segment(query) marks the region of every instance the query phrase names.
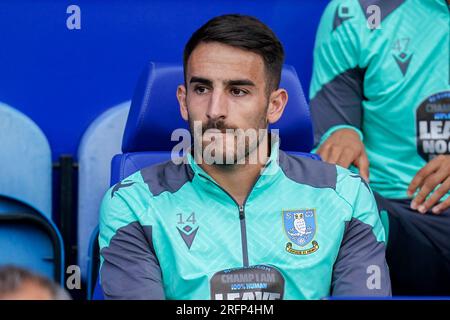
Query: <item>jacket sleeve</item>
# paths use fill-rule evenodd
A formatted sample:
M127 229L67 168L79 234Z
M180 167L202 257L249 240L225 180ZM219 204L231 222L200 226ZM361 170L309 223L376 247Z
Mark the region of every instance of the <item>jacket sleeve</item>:
M348 179L353 180L345 186L356 191L349 190L349 193L354 193L353 201L349 201L353 208L353 214L350 220L346 222L345 229L338 255L334 265L331 292L332 296L348 296L346 297L362 296L366 297L373 296L391 296L391 289L389 271L385 257L385 232L382 225L374 197L369 187L359 175L351 174Z
M106 299L120 299L157 300L165 298L160 267L152 244L152 226L142 226L139 222L138 216L146 210L144 203L139 196L139 185L119 189L115 186L108 191L104 197L100 212L100 234L99 238L101 262L100 273L101 285Z
M314 130L314 145L316 150L333 132L342 128L352 128L363 138L361 130L364 94L363 86L365 73L364 63L362 59L361 47L363 47L364 35L368 30L363 12L357 1L345 0L335 0L328 5L321 19L315 42L314 55L313 75L310 90L310 106Z

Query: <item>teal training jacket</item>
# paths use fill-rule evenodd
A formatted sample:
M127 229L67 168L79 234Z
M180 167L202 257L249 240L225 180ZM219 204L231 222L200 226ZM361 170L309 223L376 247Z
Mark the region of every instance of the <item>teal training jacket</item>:
M188 155L185 164L175 164L171 161L142 169L114 186L106 194L102 203L100 221L101 283L106 299L254 299L259 300L282 299L318 299L332 295L349 296L387 296L391 294L389 275L385 259L385 235L371 190L361 177L343 168L308 158L288 155L278 149L278 143L273 143L270 158L242 207L230 196Z
M415 175L433 156L450 154L450 10L447 0L335 0L330 2L321 20L315 45L313 78L310 90L310 102L315 131L315 143L317 147L339 128L348 127L357 130L363 138L370 164L370 181L372 189L387 198L398 199L407 198L406 190ZM370 29L367 24L374 22L376 7L380 10L380 29Z

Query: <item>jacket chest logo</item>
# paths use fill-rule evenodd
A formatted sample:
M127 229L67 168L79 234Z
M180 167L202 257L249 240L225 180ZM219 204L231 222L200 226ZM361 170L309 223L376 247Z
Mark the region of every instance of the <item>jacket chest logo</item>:
M413 53L410 52L409 49L410 38L400 38L402 39L397 39L392 47L392 55L400 70L403 76L405 76L409 67L411 61L413 57Z
M307 255L313 253L318 250L319 246L317 242L313 240L316 232L316 209L297 209L295 210L283 210L282 215L284 230L289 240L285 247L286 251L292 254L299 255ZM294 245L300 247L299 249L295 249ZM312 247L305 248L311 243Z
M188 249L190 250L199 228L195 215L195 211L189 214L177 213L177 229L182 239L185 243Z

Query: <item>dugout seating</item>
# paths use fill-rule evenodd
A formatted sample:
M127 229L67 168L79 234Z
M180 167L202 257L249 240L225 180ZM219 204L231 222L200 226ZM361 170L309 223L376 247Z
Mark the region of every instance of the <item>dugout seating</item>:
M89 256L87 254L91 242L90 238L98 223L98 215L100 204L104 194L109 187L111 178L110 175L110 166L112 157L121 152L122 139L127 118L130 106L130 100L109 109L96 118L84 133L79 146L78 153L78 214L77 218L78 222L77 236L78 256L78 264L80 267L83 280L86 280L88 274Z
M64 247L62 238L59 231L52 220L52 164L50 147L46 137L36 124L22 113L10 106L0 103L0 147L1 151L0 164L0 265L14 265L28 269L63 284L64 270Z
M171 141L171 133L178 128L188 128L186 124L179 114L179 109L175 94L177 86L184 82L182 65L170 64L163 64L151 62L142 74L138 82L127 121L122 146L123 154L116 155L112 160L111 169L111 186L140 169L152 164L170 159L170 151L178 141ZM302 87L296 72L292 66L284 65L280 87L286 88L290 96L285 112L279 121L272 127L279 130L281 138L281 148L291 153L318 159L318 156L307 153L311 150L313 143L313 134L308 105L304 96ZM94 234L91 238L92 242L90 252L92 261L88 289L88 298L102 299L103 295L97 278L99 253L97 239L98 234ZM95 283L95 291L92 295Z

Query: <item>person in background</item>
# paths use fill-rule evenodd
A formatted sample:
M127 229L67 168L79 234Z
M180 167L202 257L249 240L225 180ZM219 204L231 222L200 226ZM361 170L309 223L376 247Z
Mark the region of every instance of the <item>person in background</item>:
M0 267L0 300L71 300L70 295L62 288L52 281L42 276L38 275L19 267L11 266Z
M313 76L310 91L310 106L314 124L316 151L324 161L346 167L355 166L374 191L380 213L388 233L387 257L394 295L450 295L450 73L450 8L448 0L334 0L328 5L321 20L315 44ZM374 20L378 12L378 23Z

